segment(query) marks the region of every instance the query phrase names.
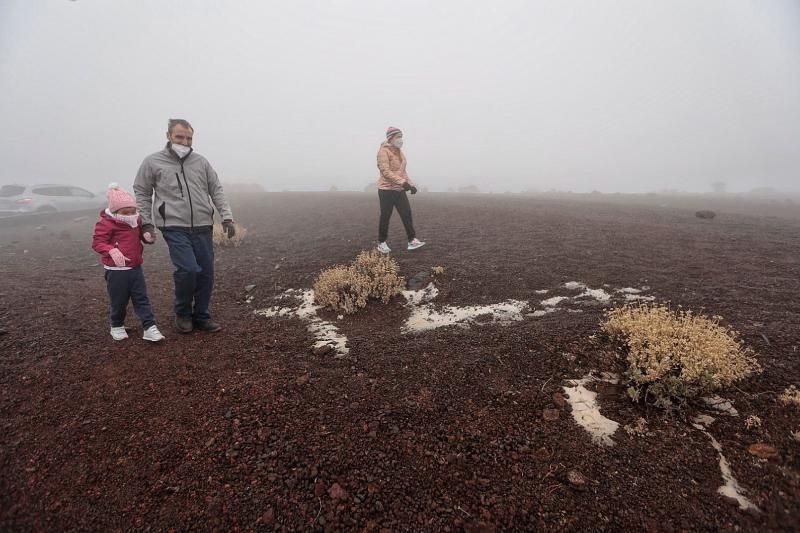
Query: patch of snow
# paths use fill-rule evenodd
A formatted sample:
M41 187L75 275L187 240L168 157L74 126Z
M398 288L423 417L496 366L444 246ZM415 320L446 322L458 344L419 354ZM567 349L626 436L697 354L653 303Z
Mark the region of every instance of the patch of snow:
M594 289L586 288L584 292L574 298L585 298L587 297L592 298L600 302L607 302L611 300L611 295L602 289Z
M564 284L564 288L571 290L577 290L586 289L587 287L584 283L573 281Z
M431 304L425 305L413 308L411 316L407 319L403 328L404 333L425 331L442 327L454 325L467 326L475 321L477 317L490 315L492 322L505 323L524 320L522 314L529 306L527 302L516 300L509 300L497 304L478 306L446 306L438 310Z
M642 291L639 289L634 288L630 287L624 287L626 288L621 288L616 290L616 292L620 293L629 294L640 294Z
M614 442L611 438L619 427L619 423L603 416L600 412L595 392L588 390L586 384L596 379L590 374L581 379L568 381L571 387L566 386L562 387L567 396L567 402L572 406L572 415L576 422L588 432L596 444L607 446L613 446Z
M265 309L255 311L256 315L268 317L296 317L306 322L308 331L315 336L316 341L313 345L314 348L331 345L338 357L345 356L349 353L348 340L346 336L340 333L337 327L333 324L320 318L316 312L324 306L314 305L314 291L310 289L303 291L290 289L285 292L283 298L297 298L301 301L298 306L288 307L275 306Z
M758 507L754 504L744 495L744 491L733 476L733 474L729 464L722 452L722 447L716 439L708 432L703 424L694 422L693 426L705 434L710 440L713 448L717 451L719 458L719 464L724 484L717 489L718 493L722 495L733 499L737 501L741 510L749 510L760 511Z
M654 301L656 297L652 296L648 296L635 294L625 294L625 298L626 302L643 301Z
M546 294L550 291L547 289L542 289L540 290L536 290L535 293L541 295Z
M733 407L732 402L716 395L708 397L704 397L703 400L710 408L718 412L726 414L731 416L738 417L739 415L738 411Z
M705 428L709 427L713 423L715 419L709 415L705 414L700 414L693 419L693 424L696 428L699 425Z
M424 289L418 290L408 290L402 291L402 294L405 299L407 304L412 306L421 304L432 300L438 296L439 292L433 283L429 283Z
M545 300L541 301L541 305L548 307L554 307L563 301L570 298L563 296L556 296Z

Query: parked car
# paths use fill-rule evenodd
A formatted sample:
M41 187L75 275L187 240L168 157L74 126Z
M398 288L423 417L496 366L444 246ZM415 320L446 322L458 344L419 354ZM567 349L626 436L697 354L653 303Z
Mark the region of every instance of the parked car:
M105 204L105 197L76 186L57 184L44 184L28 186L11 184L0 186L0 216L31 213L49 213L67 211L76 211L102 208Z

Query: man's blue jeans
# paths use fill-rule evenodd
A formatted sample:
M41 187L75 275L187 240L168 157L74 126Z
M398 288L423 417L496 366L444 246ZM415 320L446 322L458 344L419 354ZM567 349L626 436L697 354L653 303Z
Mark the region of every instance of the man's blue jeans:
M206 231L196 229L190 232L165 228L162 232L164 239L168 246L171 260L176 269L174 273L175 295L175 315L183 317L191 317L195 324L204 324L210 320L209 306L214 282L214 254L211 228Z

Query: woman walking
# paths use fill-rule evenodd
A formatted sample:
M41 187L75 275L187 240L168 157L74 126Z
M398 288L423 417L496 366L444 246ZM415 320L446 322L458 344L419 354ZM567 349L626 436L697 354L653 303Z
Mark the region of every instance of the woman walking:
M401 130L390 126L386 133L386 141L382 143L377 155L377 163L380 173L378 188L380 208L379 236L377 249L386 255L392 251L386 243L388 235L389 222L395 207L402 220L408 239L407 250L413 250L422 247L425 243L416 238L410 205L406 192L408 191L413 195L417 193L417 189L406 173L406 159L402 151L403 141L403 134Z

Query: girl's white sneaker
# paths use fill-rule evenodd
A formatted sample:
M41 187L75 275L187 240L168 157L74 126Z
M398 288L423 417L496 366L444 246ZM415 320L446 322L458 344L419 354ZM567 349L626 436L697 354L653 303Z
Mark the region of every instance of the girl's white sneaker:
M378 251L384 254L387 254L391 252L391 250L386 243L387 242L380 242L377 247Z
M128 338L128 336L125 327L111 327L110 332L112 338L116 341L124 340Z
M164 335L160 332L156 325L151 326L151 327L144 331L143 339L149 341L153 342L157 342L161 341L165 339Z
M409 251L417 249L425 245L425 242L418 240L420 239L414 238L413 240L408 242L408 248L407 248Z

